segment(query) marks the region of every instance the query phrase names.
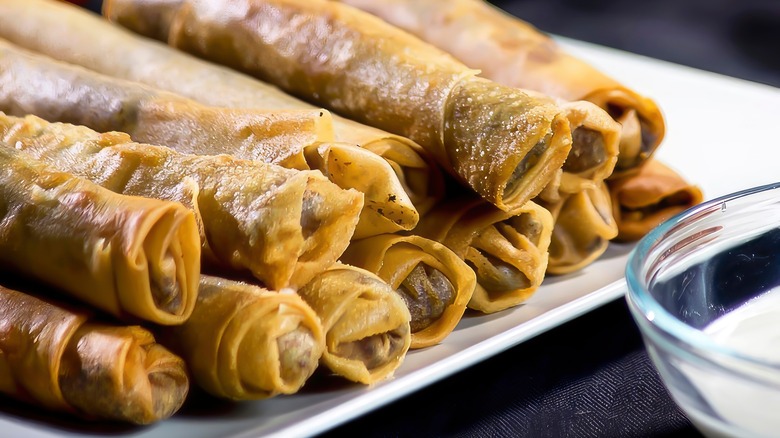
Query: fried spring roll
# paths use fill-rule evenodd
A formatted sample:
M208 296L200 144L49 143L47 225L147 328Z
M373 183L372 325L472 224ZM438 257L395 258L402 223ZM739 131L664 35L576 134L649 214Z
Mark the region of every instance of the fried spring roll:
M608 114L592 103L584 101L567 102L546 98L560 106L566 115L572 130L572 147L564 165L553 179L539 194L538 198L547 203L557 203L567 196L579 192L603 181L613 173L619 152L620 126ZM541 100L546 97L539 95Z
M700 188L687 182L682 176L667 166L655 159L651 159L639 169L639 173L614 180L608 182L611 198L613 215L617 223L618 232L616 240L625 241L633 241L638 240L663 221L703 201L703 194Z
M386 233L412 229L416 226L419 220L419 214L413 205L392 167L380 156L370 151L353 145L342 143L325 143L307 148L306 153L307 160L314 168L321 169L326 176L340 187L354 189L364 195L364 206L361 211L359 221L353 235L355 239Z
M587 100L606 110L622 127L616 174L621 175L635 170L654 153L664 137L665 125L663 115L655 103L616 81L585 62L567 53L550 38L531 25L482 0L337 0L373 14L448 52L470 67L480 69L482 76L506 85L533 90L568 101Z
M402 363L411 344L410 325L410 313L401 297L382 279L366 270L338 263L317 276L297 292L310 305L321 319L326 335L326 348L321 362L336 374L355 382L370 384L389 378Z
M103 419L141 424L147 424L168 418L182 406L189 389L189 384L184 361L157 343L150 332L138 326L113 326L91 321L90 314L47 300L41 299L0 285L0 392L21 400L53 410L66 412L92 419Z
M73 175L58 171L11 148L0 148L0 262L18 272L39 278L83 302L119 317L140 319L160 324L182 324L192 312L197 294L197 281L200 271L200 243L194 214L178 203L120 195Z
M172 46L249 73L352 118L412 139L428 150L445 169L490 202L505 210L520 206L538 194L564 162L571 146L571 138L568 123L557 106L537 99L519 90L476 77L476 73L443 52L368 14L343 5L322 0L243 0L228 7L208 0L191 1L171 0L180 6L175 12L159 1L119 0L132 2L148 16L156 10L164 11L154 21L169 20L167 40ZM121 23L126 21L119 14L128 9L109 1L104 8L108 17Z
M325 346L325 336L318 317L300 297L290 290L286 293L275 292L246 283L203 275L201 279L198 300L191 318L181 326L161 328L159 335L160 342L181 356L189 366L193 382L214 396L236 400L262 399L281 394L292 394L299 390L316 369Z
M199 156L180 154L168 148L131 142L127 135L114 132L101 134L84 127L60 123L49 123L37 117L16 118L0 113L0 147L16 149L117 192L182 202L196 212L201 221L203 250L206 262L235 269L247 270L272 288L299 287L335 261L347 246L356 226L362 205L362 195L355 190L342 190L330 182L318 171L296 171L255 161L240 160L227 156Z
M25 2L0 0L0 36L22 47L111 76L139 82L181 95L207 105L236 108L257 108L267 110L294 110L319 111L318 107L305 103L253 78L230 69L206 62L157 42L132 34L81 8L53 0L32 0ZM408 205L401 193L394 193L396 205L402 205L408 210L428 208L443 195L442 176L433 159L417 144L406 138L392 134L333 115L336 142L357 145L382 156L396 173L396 178L409 196ZM407 215L403 221L397 222L398 218L374 222L381 227L374 234L412 229L417 223L410 220L415 215ZM12 16L25 17L23 25L17 20L6 20ZM388 185L394 187L397 183L393 181Z
M411 317L411 349L417 349L431 346L440 342L451 333L462 317L474 291L476 280L473 270L453 252L440 243L414 235L404 236L393 234L387 234L352 242L340 259L343 262L366 269L376 274L396 290L403 299L410 311Z
M333 182L343 189L353 188L364 193L366 201L356 232L357 237L410 229L417 224L418 214L391 164L372 152L349 144L329 142L333 139L332 124L329 111L313 109L266 111L208 107L171 93L160 91L138 83L114 78L26 51L0 40L0 79L5 85L0 91L0 110L19 116L34 114L47 120L82 124L100 132L113 131L127 132L135 141L168 146L180 152L201 155L228 154L240 159L255 160L303 170L313 168L321 171Z
M229 154L244 159L256 160L302 170L309 169L304 157L304 147L334 140L331 115L324 109L272 111L222 108L201 105L194 101L138 83L111 77L27 51L4 40L0 40L0 79L5 85L0 91L0 109L8 114L19 116L34 114L47 120L85 125L99 132L116 131L127 132L135 141L169 146L180 152L205 155Z
M550 212L531 201L521 208L506 212L478 199L453 199L437 207L424 217L415 232L425 237L442 243L465 261L476 273L476 289L467 307L486 313L492 313L521 304L534 294L543 281L548 261L548 250L553 230L553 219Z
M606 251L609 241L615 238L618 232L617 224L612 214L611 204L609 192L605 183L601 182L577 193L568 195L560 201L550 205L543 203L541 204L551 212L555 224L549 251L549 260L546 273L553 274L564 274L574 272L583 268L594 261Z

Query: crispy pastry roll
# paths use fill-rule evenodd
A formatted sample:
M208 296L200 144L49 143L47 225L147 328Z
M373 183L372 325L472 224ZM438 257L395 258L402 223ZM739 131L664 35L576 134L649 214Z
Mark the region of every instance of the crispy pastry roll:
M200 243L194 214L178 203L116 194L86 180L54 169L17 151L12 147L0 148L0 262L18 272L39 278L83 302L119 317L141 319L160 324L180 324L191 315L197 295L197 283L200 272Z
M412 139L427 149L443 167L490 202L505 210L520 206L538 194L565 160L571 146L571 138L568 123L557 106L537 99L519 90L476 77L476 73L445 53L368 14L347 6L323 0L242 0L228 8L216 1L172 1L181 6L174 12L159 1L130 0L139 8L150 8L145 14L162 11L152 22L169 19L167 41L173 46L211 60L242 70L352 118ZM117 14L129 9L109 2L105 10L107 16L121 23L127 21Z
M476 279L473 270L453 252L440 243L414 235L405 236L394 234L386 234L352 242L340 259L343 262L366 269L376 274L396 290L403 299L410 311L411 317L411 348L416 349L434 345L442 341L456 326L462 317L474 291Z
M679 174L667 166L655 159L651 159L642 166L637 174L616 179L608 182L612 205L612 211L617 224L618 231L617 240L626 241L634 241L639 239L660 223L685 210L703 201L703 194L699 187L690 184Z
M256 110L223 108L206 106L172 93L163 91L135 82L115 78L27 51L4 40L0 40L0 79L5 85L0 91L0 110L12 115L21 116L33 114L48 120L85 125L99 132L116 131L127 132L135 141L169 146L180 152L204 155L230 154L243 159L256 160L304 170L309 169L304 156L304 150L307 146L334 141L332 121L329 111L316 109L298 110Z
M33 116L18 118L0 114L0 146L17 149L117 192L182 202L194 210L201 221L203 247L207 262L236 269L248 270L271 288L299 287L334 262L347 246L356 226L362 205L362 195L354 190L342 190L330 182L318 171L296 171L255 161L240 160L227 156L200 156L180 154L168 148L131 142L127 135L115 132L101 134L82 126L48 122Z
M228 154L238 158L276 164L289 168L320 170L334 183L345 189L353 188L365 194L366 203L356 230L356 236L361 237L414 228L419 216L392 164L407 159L409 169L414 167L413 157L399 156L395 161L386 161L375 153L350 144L329 142L333 137L330 113L325 110L312 109L267 111L208 107L171 93L163 92L135 82L113 78L29 52L0 40L0 79L5 85L0 92L0 110L19 116L34 114L47 120L82 124L100 132L116 130L128 133L135 141L168 146L180 152L201 155ZM410 169L411 185L418 183L416 174Z
M540 203L551 212L554 222L553 233L549 251L549 260L546 273L553 274L564 274L574 272L581 269L590 264L606 251L609 241L617 236L617 224L612 214L611 203L606 183L602 182L579 192L567 196L563 199L553 204Z
M49 0L33 0L22 2L0 0L0 37L6 38L19 46L111 76L139 82L184 96L207 105L236 108L258 108L266 110L292 110L319 111L318 107L303 102L251 77L225 67L206 62L157 42L130 33L83 9L61 2ZM397 175L394 181L388 182L388 186L402 185L409 198L400 193L395 193L393 202L386 199L381 211L403 208L410 210L426 210L443 195L442 175L431 156L417 144L406 138L392 134L333 115L336 142L358 145L383 157ZM405 219L373 218L374 225L381 225L373 234L412 229L417 223L410 220L414 215L408 214ZM21 26L18 20L6 20L12 16L25 17ZM375 178L388 173L386 168Z
M569 101L587 100L606 110L622 127L619 159L616 166L616 175L634 170L650 157L662 141L665 131L665 123L661 112L653 101L640 95L581 60L567 53L550 38L531 25L481 0L337 0L371 13L450 53L470 67L480 69L482 76L506 85L534 90Z
M160 342L181 356L189 366L193 382L215 396L237 400L260 399L272 397L278 394L292 394L299 390L316 369L325 346L325 336L319 319L312 309L292 290L282 293L241 282L204 275L201 279L198 300L191 318L180 326L162 328L159 333Z
M355 189L364 195L364 204L353 238L360 238L415 228L419 220L419 214L405 191L405 187L399 180L393 168L380 156L368 150L347 143L324 143L307 148L306 153L307 161L315 168L320 169L332 181L343 188Z
M486 313L493 313L519 304L525 301L536 291L543 281L548 261L548 250L553 230L553 220L549 212L532 201L511 212L506 212L478 199L453 199L437 207L424 217L415 232L428 238L442 243L465 261L475 271L477 284L468 307Z
M182 406L188 392L189 384L184 361L157 343L150 332L138 326L114 326L92 321L88 313L47 300L41 299L0 285L0 391L12 397L53 410L68 412L91 419L104 419L141 424L148 424L170 417Z
M592 103L585 101L568 102L539 95L540 99L546 99L557 104L565 113L572 131L572 147L564 164L553 179L540 193L537 197L542 201L549 204L557 203L569 195L574 194L600 183L613 174L619 151L620 125L611 118L608 114Z
M411 343L410 326L411 316L402 298L382 279L366 270L338 263L316 276L297 293L310 305L321 319L326 336L326 348L322 357L322 364L338 375L355 382L371 384L390 377L403 361Z

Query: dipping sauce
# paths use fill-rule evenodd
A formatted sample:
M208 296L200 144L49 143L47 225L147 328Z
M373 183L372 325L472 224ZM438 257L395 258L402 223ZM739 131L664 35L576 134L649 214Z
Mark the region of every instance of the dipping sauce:
M776 288L753 299L709 324L703 331L719 342L743 354L759 359L777 363L780 370L780 288Z
M714 362L719 362L733 370L727 372L709 367L695 367L685 364L681 369L700 395L718 416L728 424L737 426L758 436L776 436L780 430L780 416L777 411L780 404L780 288L776 288L751 300L713 321L702 330L717 342L746 356L774 365L770 367L726 358L715 358ZM709 425L708 434L732 436L731 431L724 430L714 425ZM731 373L743 373L748 378L737 378ZM701 422L707 423L706 418L699 418Z

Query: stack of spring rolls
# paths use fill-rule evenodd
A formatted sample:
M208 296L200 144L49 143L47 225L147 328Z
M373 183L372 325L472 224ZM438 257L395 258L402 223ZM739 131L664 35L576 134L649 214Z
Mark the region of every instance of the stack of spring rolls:
M0 392L25 402L87 418L147 424L172 416L183 405L192 385L218 398L254 401L298 392L317 370L367 385L391 378L411 349L429 348L444 341L467 313L495 313L523 304L538 291L546 275L579 271L597 259L612 240L634 241L669 216L702 200L700 190L651 157L664 136L664 120L656 104L566 53L536 29L478 0L239 0L230 4L214 0L106 0L102 17L56 0L0 0L0 307Z

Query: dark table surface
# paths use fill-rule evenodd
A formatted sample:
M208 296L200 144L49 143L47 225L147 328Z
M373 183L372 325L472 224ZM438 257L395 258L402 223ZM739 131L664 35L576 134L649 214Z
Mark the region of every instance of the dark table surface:
M412 394L326 432L322 437L365 436L561 437L624 437L693 436L699 435L670 398L645 352L640 335L621 298ZM495 4L548 32L744 79L780 87L780 2L772 0L656 0L649 2L626 0L494 0ZM92 9L99 9L99 0L74 1Z
M693 436L699 435L670 398L644 349L638 330L630 316L625 301L621 298L578 318L397 401L327 432L322 436L437 436L624 437ZM494 0L496 5L548 32L744 79L780 87L780 2L747 0L657 0L650 2L627 0Z

